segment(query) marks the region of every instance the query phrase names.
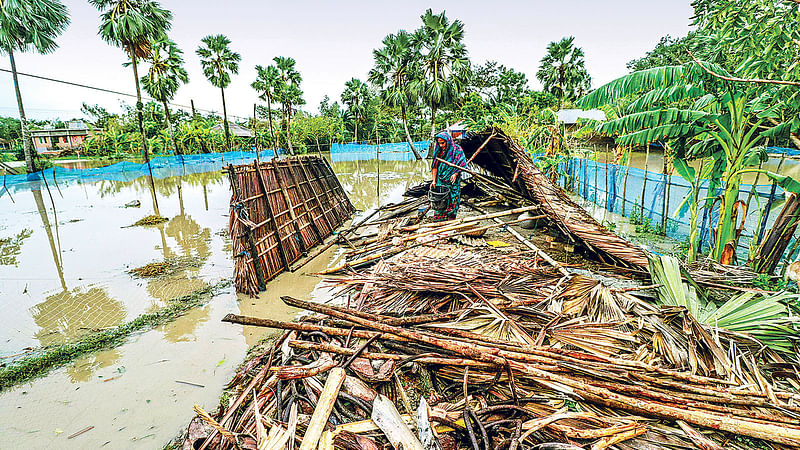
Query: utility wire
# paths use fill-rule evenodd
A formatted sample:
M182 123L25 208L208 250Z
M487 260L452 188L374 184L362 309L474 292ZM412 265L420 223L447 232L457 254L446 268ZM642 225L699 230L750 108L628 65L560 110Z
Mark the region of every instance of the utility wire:
M39 75L30 74L22 72L17 72L17 75L59 83L74 86L128 97L137 98L135 94L126 93L109 89L92 86L63 80L56 79ZM191 110L191 106L183 105L170 102L166 102L171 106ZM231 117L243 120L249 120L249 118L235 115L228 115ZM195 110L211 113L216 113L215 111L199 108L195 108ZM8 73L12 73L11 69L0 68L0 71ZM142 97L147 100L157 101L158 100L145 96Z

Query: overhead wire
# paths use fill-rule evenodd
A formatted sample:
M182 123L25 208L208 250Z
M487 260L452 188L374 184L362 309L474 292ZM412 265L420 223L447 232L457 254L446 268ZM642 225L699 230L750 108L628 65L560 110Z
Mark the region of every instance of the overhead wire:
M17 75L37 79L88 89L123 96L134 98L137 98L137 95L105 88L74 82L38 75L17 71ZM179 104L171 102L166 102L171 106L188 110L192 110L191 106ZM229 114L229 117L241 120L249 120L249 117ZM200 108L194 108L195 110L215 114L218 112L216 111ZM12 73L11 69L0 68L0 72ZM155 99L143 95L142 98L147 100L158 101Z

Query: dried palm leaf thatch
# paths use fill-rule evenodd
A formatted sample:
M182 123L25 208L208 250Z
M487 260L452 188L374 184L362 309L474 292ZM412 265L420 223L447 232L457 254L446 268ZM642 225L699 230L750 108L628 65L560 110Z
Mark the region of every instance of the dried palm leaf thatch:
M548 216L553 224L566 236L574 242L580 243L597 255L602 261L611 263L615 262L633 268L646 268L648 264L646 252L602 226L590 215L557 186L552 183L536 166L528 153L514 140L506 136L500 130L492 130L499 135L487 144L484 151L474 159L475 164L497 175L523 195L541 207L540 211ZM466 155L471 157L488 135L489 131L482 133L470 134L460 143Z

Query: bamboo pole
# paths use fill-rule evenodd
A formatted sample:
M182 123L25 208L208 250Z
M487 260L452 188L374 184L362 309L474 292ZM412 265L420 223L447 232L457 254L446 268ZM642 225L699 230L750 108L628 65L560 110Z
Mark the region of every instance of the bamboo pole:
M346 376L344 368L338 367L334 367L330 372L317 402L306 432L302 440L300 450L312 450L316 448L325 426L333 409L340 389Z
M469 159L467 162L472 162L474 159L483 149L489 142L490 140L496 136L496 133L493 131L490 135L473 154Z
M759 233L756 241L756 245L760 245L763 239L766 227L771 211L772 204L773 204L777 188L777 184L774 180L771 186L770 195L766 205L765 206L765 211L762 218L761 222L759 226ZM781 157L779 164L776 170L776 173L780 174L781 169L785 160L786 154L785 151Z
M627 153L626 167L623 184L622 205L622 216L625 217L626 207L626 202L627 184L629 171L631 164L632 154L632 150L629 146Z
M644 205L645 199L648 170L649 159L650 151L650 147L649 143L646 147L646 155L644 167L644 175L642 188L641 199L639 220L643 223L644 221Z
M507 227L508 232L524 245L536 253L540 257L554 267L565 276L569 276L570 274L561 264L556 261L545 252L537 247L537 246L524 237L511 227ZM479 213L485 214L482 210L468 203L465 204ZM507 224L495 216L493 219L497 224L503 226Z
M596 206L599 202L598 197L598 174L599 170L598 161L598 156L596 152L595 151L594 158L594 162L593 160L594 166L594 202Z
M663 154L662 169L662 175L665 189L664 194L662 201L662 228L664 235L666 235L667 223L668 188L667 181L667 172L668 168L667 153L667 149L666 144L663 144L664 150Z
M609 200L609 195L610 191L609 187L608 166L609 168L609 147L606 143L605 162L605 166L604 170L605 176L605 205L603 209L603 217L602 222L605 223L608 210Z
M529 206L517 208L491 213L482 213L481 215L464 217L447 221L410 225L400 229L404 231L413 231L422 228L433 228L453 225L457 224L477 221L510 215L518 214L539 209L539 206L533 205L534 206ZM472 207L477 211L479 210Z
M440 158L436 158L437 162L443 163L450 166L462 171L469 173L474 176L494 186L503 190L508 190L509 188L508 186L504 186L481 174L468 168L462 167Z

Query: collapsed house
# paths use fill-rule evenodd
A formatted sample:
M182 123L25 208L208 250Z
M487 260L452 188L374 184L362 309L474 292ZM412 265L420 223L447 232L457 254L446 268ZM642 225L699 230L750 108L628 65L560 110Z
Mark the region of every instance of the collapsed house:
M267 282L282 272L287 270L313 247L320 244L350 217L355 210L327 161L319 156L313 155L280 159L238 166L228 166L227 171L232 191L229 229L235 258L235 285L238 292L253 295L264 290Z
M674 281L661 276L668 259L649 258L644 251L600 226L543 175L523 150L499 133L468 135L461 145L482 171L470 169L488 196L466 202L477 214L434 224L421 222L413 199L382 209L383 216L350 228L344 264L325 270L326 281L337 289L336 303L319 304L284 296L284 303L314 313L295 322L228 314L226 322L280 329L284 332L245 362L231 382L231 397L212 414L196 406L197 416L190 425L183 448L240 448L445 449L534 448L539 449L800 448L800 377L797 324L786 301L796 297L714 284L725 275L708 266L694 271L716 297L730 299L716 310L711 302L701 311L669 302L671 280L685 297L694 291L673 272ZM561 239L582 247L608 267L628 267L628 271L592 272L563 261L514 228L522 211L561 231ZM731 304L745 307L744 316L769 305L776 313L756 329L743 331L741 319L728 321L723 310ZM480 205L513 202L512 208L483 212Z

